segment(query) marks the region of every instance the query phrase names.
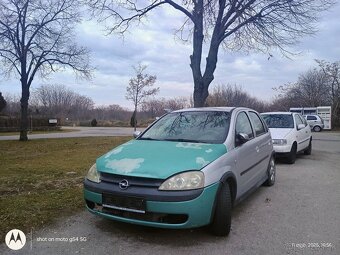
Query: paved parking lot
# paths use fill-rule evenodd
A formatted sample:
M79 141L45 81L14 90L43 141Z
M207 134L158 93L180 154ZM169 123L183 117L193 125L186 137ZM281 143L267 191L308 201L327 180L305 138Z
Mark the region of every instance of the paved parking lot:
M272 187L262 187L233 210L232 231L227 238L211 236L206 228L190 230L164 230L119 223L96 217L85 211L66 219L60 219L58 224L32 233L31 243L31 233L27 233L27 243L24 248L14 254L153 254L262 254L340 254L340 133L326 133L313 134L314 139L312 156L299 155L294 165L289 165L277 161L277 183ZM13 254L3 243L0 247L0 254ZM48 239L44 241L36 241L39 237ZM54 241L47 240L54 237Z

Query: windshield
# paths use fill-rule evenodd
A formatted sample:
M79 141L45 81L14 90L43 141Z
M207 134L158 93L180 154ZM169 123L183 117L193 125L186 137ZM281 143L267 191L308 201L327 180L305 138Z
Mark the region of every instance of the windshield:
M294 128L294 124L292 115L290 114L261 114L266 123L269 128Z
M177 141L185 142L208 143L224 143L229 128L230 120L230 113L226 112L216 111L206 112L208 111L194 111L192 112L187 112L171 113L166 115L155 123L152 127L143 134L139 139L144 140L154 140Z

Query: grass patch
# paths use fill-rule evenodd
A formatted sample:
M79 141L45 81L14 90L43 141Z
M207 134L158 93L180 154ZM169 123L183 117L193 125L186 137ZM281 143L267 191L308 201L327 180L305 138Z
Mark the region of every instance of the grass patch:
M30 132L29 130L28 135L38 134L42 134L57 133L65 133L78 131L80 130L74 129L60 129L62 130L46 131L34 131ZM0 136L5 136L18 135L21 133L19 132L0 132Z
M131 139L131 137L90 137L88 138L46 139L31 140L27 142L11 141L0 141L0 239L3 242L5 234L12 229L17 228L27 233L32 229L36 229L46 224L52 223L57 217L69 215L79 210L84 207L82 192L82 181L88 170L97 158L114 147Z

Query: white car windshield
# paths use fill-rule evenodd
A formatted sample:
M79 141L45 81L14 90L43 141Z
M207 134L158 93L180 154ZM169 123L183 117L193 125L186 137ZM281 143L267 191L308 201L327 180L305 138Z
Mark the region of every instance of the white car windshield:
M269 128L294 128L294 123L293 118L291 114L261 114L266 123Z
M219 111L193 111L191 112L184 112L170 113L166 115L159 120L138 139L143 140L151 140L174 141L186 142L207 143L223 143L225 140L229 129L230 119L230 113Z

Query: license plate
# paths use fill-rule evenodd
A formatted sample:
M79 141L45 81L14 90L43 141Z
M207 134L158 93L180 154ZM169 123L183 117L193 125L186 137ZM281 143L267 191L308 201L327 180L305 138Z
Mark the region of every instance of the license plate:
M146 207L146 203L144 199L142 198L126 196L120 196L108 194L103 194L103 206L106 207L119 210L135 212L141 213L145 213Z

